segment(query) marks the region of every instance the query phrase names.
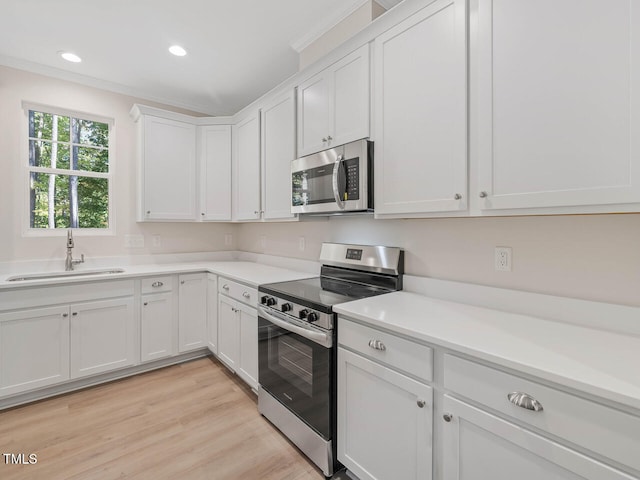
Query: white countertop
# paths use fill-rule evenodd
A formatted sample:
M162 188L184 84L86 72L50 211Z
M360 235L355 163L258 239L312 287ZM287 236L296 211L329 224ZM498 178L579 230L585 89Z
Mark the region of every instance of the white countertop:
M86 276L77 276L18 281L6 281L17 274L0 274L0 290L38 286L58 285L71 283L100 281L107 280L129 279L137 277L164 274L170 274L204 272L214 273L256 287L260 284L308 278L316 276L312 273L293 270L252 262L241 261L201 261L195 262L131 265L122 267L125 272L112 274L101 274ZM82 272L81 267L75 271Z
M410 292L395 292L388 294L337 305L333 309L341 315L418 340L466 354L635 408L640 409L640 337L616 333L559 322L436 299Z

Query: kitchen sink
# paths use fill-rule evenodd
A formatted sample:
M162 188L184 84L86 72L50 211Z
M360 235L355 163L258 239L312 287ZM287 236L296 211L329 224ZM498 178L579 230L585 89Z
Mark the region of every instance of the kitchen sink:
M53 272L17 275L7 278L7 281L13 282L18 281L40 280L49 279L63 278L87 276L103 275L123 273L125 269L117 268L113 268L109 269L92 270L80 271L75 271Z

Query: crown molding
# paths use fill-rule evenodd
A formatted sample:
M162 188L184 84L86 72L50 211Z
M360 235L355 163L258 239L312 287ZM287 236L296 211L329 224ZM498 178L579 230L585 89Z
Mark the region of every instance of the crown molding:
M345 1L342 9L338 9L323 18L314 28L309 30L306 34L298 39L291 42L290 45L295 51L299 53L346 18L368 2L370 0L353 0L349 1Z
M395 6L403 0L373 0L381 6L385 8L385 10L389 10Z

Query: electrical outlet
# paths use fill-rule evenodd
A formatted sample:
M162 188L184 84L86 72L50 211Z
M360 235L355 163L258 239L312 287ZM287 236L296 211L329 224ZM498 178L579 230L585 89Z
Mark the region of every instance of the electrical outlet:
M156 248L161 247L162 243L161 240L161 236L158 234L153 234L152 237L152 246Z
M225 247L226 246L231 246L233 241L232 234L230 233L226 233L224 236Z
M144 236L137 234L126 234L124 237L125 248L144 248Z
M305 237L301 236L300 238L299 236L299 249L300 251L304 251L305 249Z
M495 269L497 271L512 271L512 247L495 247L495 259L494 257Z

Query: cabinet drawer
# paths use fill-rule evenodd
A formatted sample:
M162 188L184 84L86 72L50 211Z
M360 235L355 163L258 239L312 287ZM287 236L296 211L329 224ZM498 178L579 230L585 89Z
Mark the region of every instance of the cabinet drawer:
M243 303L256 307L258 302L258 293L257 289L245 285L222 277L220 277L218 281L218 291L223 294L228 296Z
M338 323L338 341L340 345L375 359L425 381L431 381L433 377L433 353L430 347L380 331L370 327L349 321L340 317Z
M142 294L157 293L172 291L173 287L173 276L160 276L156 277L143 278L141 281L141 290Z
M510 417L528 424L635 469L640 470L640 434L640 418L604 405L501 371L447 354L444 359L444 385L446 389L487 406ZM511 403L507 396L513 393L522 393L534 398L543 407L540 411L529 410Z

